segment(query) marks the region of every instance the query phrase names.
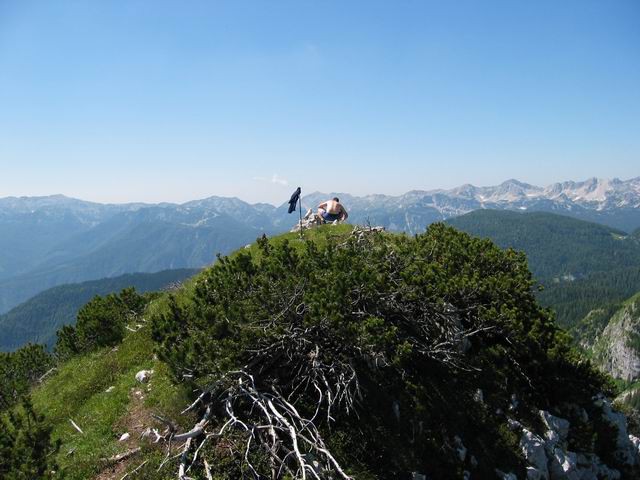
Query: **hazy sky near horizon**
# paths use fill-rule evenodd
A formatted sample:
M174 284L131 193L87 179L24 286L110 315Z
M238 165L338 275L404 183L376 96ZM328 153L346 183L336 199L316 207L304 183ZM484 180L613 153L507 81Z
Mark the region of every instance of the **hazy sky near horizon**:
M640 1L490 1L164 1L160 0L62 1L0 0L0 196L61 194L102 202L151 201L184 201L213 195L236 196L251 202L282 203L299 184L306 191L344 191L355 194L378 193L398 194L413 189L447 188L466 183L489 185L511 178L541 185L568 179L581 180L591 176L628 178L640 175Z

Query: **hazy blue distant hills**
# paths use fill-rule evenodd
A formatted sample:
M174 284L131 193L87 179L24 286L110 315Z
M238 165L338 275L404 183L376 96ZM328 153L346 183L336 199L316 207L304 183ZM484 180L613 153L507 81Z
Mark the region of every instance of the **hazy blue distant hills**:
M253 241L265 231L270 233L273 229L263 228L253 219L228 208L227 213L210 208L169 205L122 209L94 216L90 223L69 213L43 226L36 222L37 229L14 228L11 235L5 235L4 224L10 222L0 219L0 236L4 241L2 250L8 258L21 257L19 264L16 260L5 261L2 257L4 274L0 281L0 312L4 312L41 291L56 285L78 282L136 272L153 272L165 269L202 267L213 262L217 253L227 253L242 245ZM20 237L28 238L28 248L20 246ZM20 215L11 219L12 224L21 225Z
M546 287L540 294L541 302L556 309L561 324L570 328L592 310L598 308L615 308L619 303L640 289L640 238L609 227L550 213L479 210L447 221L455 227L478 236L490 238L499 245L525 251L534 274ZM142 210L125 212L78 236L78 258L63 263L59 258L68 258L72 252L61 251L39 271L2 284L2 295L13 290L17 294L34 291L33 285L52 283L68 278L79 279L88 272L108 276L119 275L118 268L159 269L164 265L189 264L202 265L213 261L214 253L208 246L217 245L221 251L230 251L253 240L260 232L260 216L251 217L246 205L232 201L225 208L240 208L254 226L242 225L226 214L215 213L203 220L197 210L203 205L193 205L179 209L160 207L148 207ZM134 281L140 289L143 282L151 290L164 281L165 276L183 273L170 271L148 276L136 275L63 286L47 290L1 317L0 326L5 342L0 341L0 348L11 348L29 340L51 341L56 328L74 317L76 309L95 294L116 290ZM26 320L42 306L42 313L58 301L62 302L62 307L53 311L54 321L39 313L34 316L43 319L41 323ZM288 226L296 218L281 213L282 223ZM358 199L345 197L344 201L356 206ZM26 333L21 333L19 325L29 325ZM41 336L33 336L41 330Z
M0 279L14 276L28 271L50 256L54 249L76 235L88 230L121 212L138 208L138 205L119 206L115 205L104 205L72 199L59 195L48 197L38 197L6 198L0 199Z
M60 285L42 292L6 313L0 316L0 351L8 351L18 348L28 342L43 343L52 346L55 342L56 332L62 325L74 323L79 308L96 295L105 295L132 286L141 292L160 290L176 282L181 282L195 274L199 270L191 269L180 269L178 270L167 270L155 273L130 274L75 284Z
M235 198L212 197L179 205L168 203L154 205L137 203L120 205L106 205L58 196L10 198L0 199L0 313L5 312L39 292L56 285L78 282L134 272L149 272L173 268L198 268L213 262L217 253L227 253L253 240L264 233L273 234L289 230L297 218L297 214L287 215L286 194L282 205L250 204ZM344 193L338 195L349 211L351 223L382 225L393 231L420 232L431 223L483 209L552 212L598 222L628 233L640 227L640 177L626 181L592 179L582 182L562 182L542 188L511 180L494 187L478 187L467 185L448 190L413 191L397 196L381 195L355 196ZM318 203L334 195L317 192L303 197L303 209L315 208Z

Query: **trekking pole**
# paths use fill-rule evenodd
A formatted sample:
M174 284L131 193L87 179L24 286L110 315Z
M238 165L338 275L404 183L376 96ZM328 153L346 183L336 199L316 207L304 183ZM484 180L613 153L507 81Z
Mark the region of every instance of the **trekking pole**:
M299 203L299 226L300 236L301 240L303 238L302 221L302 214L301 207L302 201L302 197L300 194Z

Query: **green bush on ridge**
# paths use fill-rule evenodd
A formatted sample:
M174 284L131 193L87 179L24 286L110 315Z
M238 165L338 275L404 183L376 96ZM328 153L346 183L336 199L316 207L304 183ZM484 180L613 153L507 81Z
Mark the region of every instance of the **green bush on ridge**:
M19 402L23 395L27 394L32 385L54 365L54 358L45 350L44 346L40 345L29 344L21 348L14 352L6 353L0 352L0 411L7 409Z
M51 428L46 422L43 416L35 412L28 398L23 398L18 408L10 410L0 414L0 477L4 480L17 480L63 478L55 473L57 467L53 456L59 448L59 444L51 441Z
M318 397L313 381L300 382L300 378L356 372L359 388L354 414L338 407L330 412L334 420L318 419L319 428L342 463L362 477L399 478L412 471L425 471L441 479L461 474L462 466L454 460L452 439L459 434L473 453L484 459L478 468L481 475L494 475L494 468L524 472L515 438L493 411L507 408L512 393L537 408L549 408L564 402L587 403L595 392L610 389L606 379L574 353L569 337L557 328L551 313L537 304L533 291L535 286L523 254L498 248L491 241L478 239L441 224L434 224L423 234L412 237L382 234L343 237L327 244L259 241L258 250L222 259L200 275L189 289L170 297L153 317L153 333L159 357L170 365L179 381L189 378L193 385L215 396L230 386L226 376L231 371L242 371L255 379L258 390L278 393L293 402L304 417L313 419ZM228 468L218 473L226 478L242 475L244 466L212 448L206 453ZM249 453L256 465L269 468L263 452L257 447ZM252 405L238 403L237 407L250 421L256 413ZM244 444L247 439L236 431L226 442ZM478 389L484 390L485 406L472 399ZM309 367L310 360L332 368ZM224 420L224 409L216 414Z
M143 312L148 302L148 297L140 295L132 287L124 289L118 294L110 294L106 296L96 296L79 310L77 317L77 321L75 326L68 325L64 326L58 331L55 349L56 355L63 360L79 353L88 352L102 347L115 345L122 341L126 331L126 324L134 319Z

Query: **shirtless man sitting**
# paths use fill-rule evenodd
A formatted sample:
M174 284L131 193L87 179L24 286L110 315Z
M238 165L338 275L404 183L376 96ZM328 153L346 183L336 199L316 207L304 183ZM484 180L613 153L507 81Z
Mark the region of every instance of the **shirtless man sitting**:
M318 205L317 216L324 222L344 221L348 218L348 214L346 210L340 202L339 198L335 197L332 199L324 202Z

